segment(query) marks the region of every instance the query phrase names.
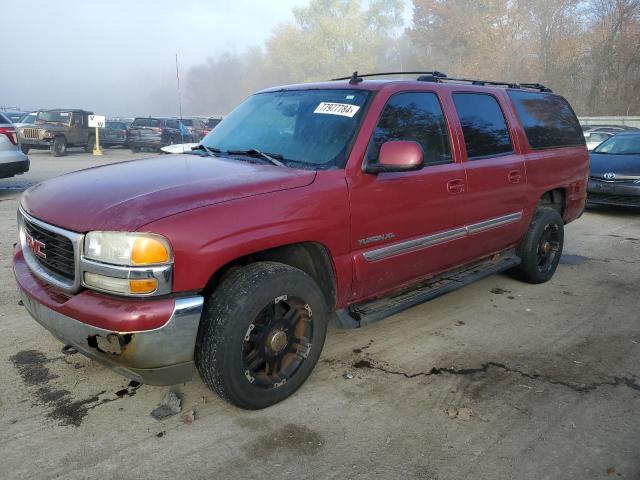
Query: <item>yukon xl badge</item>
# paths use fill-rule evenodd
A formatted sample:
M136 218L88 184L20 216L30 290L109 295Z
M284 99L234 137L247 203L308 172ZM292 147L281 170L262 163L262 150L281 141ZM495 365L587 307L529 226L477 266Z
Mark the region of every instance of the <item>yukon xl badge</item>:
M614 180L616 177L615 173L611 172L608 172L604 174L603 177L608 180Z
M386 234L382 234L373 236L363 239L359 239L358 242L359 245L362 246L372 243L395 238L397 236L393 233L384 233Z
M33 238L31 235L25 234L27 245L32 252L38 257L45 259L46 257L45 248L45 244L42 242Z

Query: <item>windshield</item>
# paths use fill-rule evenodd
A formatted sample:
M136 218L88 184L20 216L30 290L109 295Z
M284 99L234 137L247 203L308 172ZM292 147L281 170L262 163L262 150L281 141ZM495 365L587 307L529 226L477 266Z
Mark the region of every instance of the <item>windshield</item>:
M39 111L37 115L37 120L39 121L60 123L67 124L69 123L71 116L71 112L59 111Z
M594 153L626 155L636 155L640 154L640 134L620 134L610 138L602 143L594 149Z
M202 144L210 149L224 152L257 150L272 155L277 155L285 165L289 162L316 168L343 168L353 139L364 113L364 107L370 93L366 91L341 89L329 89L327 90L292 90L254 94L232 112L202 140Z
M113 122L107 121L106 124L106 128L109 129L126 130L126 126L124 123L118 122Z
M28 113L23 116L18 123L33 124L37 116L37 113L31 112L33 113Z

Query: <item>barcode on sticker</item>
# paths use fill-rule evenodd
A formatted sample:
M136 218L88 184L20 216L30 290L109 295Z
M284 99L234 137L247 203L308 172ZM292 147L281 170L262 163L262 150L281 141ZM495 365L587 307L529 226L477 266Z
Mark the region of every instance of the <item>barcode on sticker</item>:
M356 105L336 103L321 102L318 106L314 111L314 113L337 115L349 117L353 117L358 111L360 107Z

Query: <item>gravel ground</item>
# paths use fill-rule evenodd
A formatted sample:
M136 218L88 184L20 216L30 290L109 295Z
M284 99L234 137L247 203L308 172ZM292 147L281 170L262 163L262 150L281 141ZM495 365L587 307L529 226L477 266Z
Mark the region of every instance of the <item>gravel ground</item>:
M504 275L495 276L364 329L343 332L331 327L320 363L308 382L294 397L265 411L245 412L220 401L199 379L171 388L137 386L80 355L62 355L61 344L36 324L19 304L10 264L12 247L16 239L15 211L21 190L38 181L88 166L133 158L127 150L111 149L102 158L76 152L58 160L43 152L31 152L32 170L27 174L0 182L0 479L176 478L185 479L267 478L582 479L615 478L640 479L640 299L640 212L603 208L590 210L579 220L567 227L565 253L555 277L547 284L535 286L519 283ZM182 398L183 413L195 412L183 421L181 414L159 422L149 415L170 389Z

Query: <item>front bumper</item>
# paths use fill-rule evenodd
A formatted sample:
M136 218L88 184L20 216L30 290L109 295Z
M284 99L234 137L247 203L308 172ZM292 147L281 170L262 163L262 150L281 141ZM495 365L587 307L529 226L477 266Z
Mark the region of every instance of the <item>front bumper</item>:
M587 194L587 199L588 203L606 205L636 207L640 207L640 184L636 184L628 182L609 182L590 179L588 183Z
M21 138L20 140L22 147L27 147L31 149L50 149L53 139L54 138L35 139L25 138Z
M28 159L5 163L0 163L0 178L8 178L17 175L25 173L29 171L30 163L29 159Z
M17 251L14 257L14 272L24 305L33 318L64 344L71 345L82 354L99 362L128 378L151 385L169 385L188 381L192 378L196 338L203 307L203 297L199 295L171 300L135 301L100 295L87 290L71 297L53 289L36 278L28 268L21 251ZM161 315L156 312L166 311L166 321L156 328L138 329L133 326L150 322L146 317ZM107 319L106 313L102 319L98 305L111 312L122 312L119 320ZM172 309L165 308L168 301L172 303ZM105 328L119 324L120 328ZM97 316L88 322L86 317ZM163 302L159 308L153 304Z

